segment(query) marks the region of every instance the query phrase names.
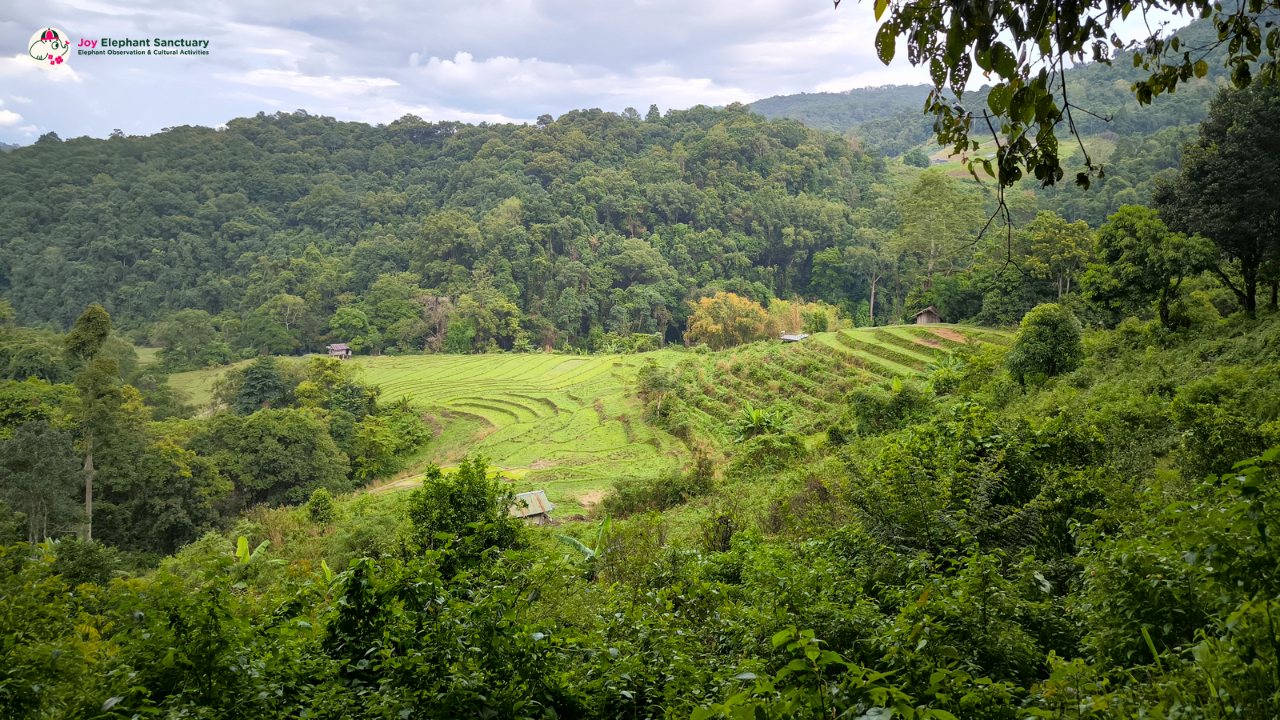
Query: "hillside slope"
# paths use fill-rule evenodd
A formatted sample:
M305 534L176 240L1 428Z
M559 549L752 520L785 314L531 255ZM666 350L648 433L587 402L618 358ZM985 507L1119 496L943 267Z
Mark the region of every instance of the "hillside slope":
M1150 105L1140 106L1129 87L1145 74L1143 70L1133 66L1131 53L1117 53L1111 64L1087 63L1067 69L1068 91L1074 103L1093 112L1097 117L1082 113L1074 120L1082 134L1114 133L1121 136L1153 134L1164 128L1194 125L1206 118L1208 103L1229 73L1223 65L1225 50L1220 48L1206 56L1210 71L1205 78L1184 83L1176 93L1159 97ZM752 110L772 119L789 118L823 130L842 133L854 130L865 146L887 156L898 156L913 147L931 142L933 118L921 112L930 87L926 85L855 88L843 93L805 93L767 98L750 103ZM1209 20L1196 20L1173 34L1190 47L1208 47L1214 42L1216 33ZM979 106L985 105L986 85L966 95L967 102Z

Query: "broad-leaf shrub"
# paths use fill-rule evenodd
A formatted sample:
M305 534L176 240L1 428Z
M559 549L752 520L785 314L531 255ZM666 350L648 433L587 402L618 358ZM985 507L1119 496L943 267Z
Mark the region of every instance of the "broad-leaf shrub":
M1036 307L1023 317L1013 348L1006 358L1006 364L1012 376L1021 383L1036 383L1074 370L1083 362L1084 352L1079 321L1064 307L1057 304L1044 304Z

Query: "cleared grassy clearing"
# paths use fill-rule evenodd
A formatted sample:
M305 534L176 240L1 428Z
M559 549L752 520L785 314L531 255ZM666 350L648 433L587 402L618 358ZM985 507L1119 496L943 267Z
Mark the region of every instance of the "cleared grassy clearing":
M169 383L171 387L188 393L193 404L200 408L207 407L212 400L213 384L221 374L230 368L248 364L250 360L244 360L232 365L207 368L199 370L173 374L169 376Z

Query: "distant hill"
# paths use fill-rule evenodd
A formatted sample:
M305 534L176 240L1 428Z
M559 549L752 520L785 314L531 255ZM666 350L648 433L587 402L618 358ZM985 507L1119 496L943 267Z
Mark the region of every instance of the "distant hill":
M770 119L785 118L797 120L811 127L834 132L842 132L855 128L868 121L895 115L905 111L920 113L931 87L922 84L902 86L892 85L868 88L859 88L837 93L804 93L771 97L750 103L752 110Z
M0 152L6 152L11 151L20 147L22 145L14 144L7 144L0 141Z
M1223 64L1225 49L1220 47L1207 57L1211 70L1206 78L1185 83L1175 94L1158 97L1151 106L1139 106L1129 86L1145 74L1142 69L1133 67L1131 53L1119 53L1109 66L1101 63L1082 64L1067 70L1068 91L1073 103L1101 116L1111 116L1110 122L1078 112L1075 122L1083 134L1115 133L1120 136L1153 134L1164 128L1198 124L1207 115L1208 103L1229 74ZM771 97L751 103L751 110L771 119L790 118L819 129L843 133L854 130L866 147L886 156L897 156L932 139L933 118L922 113L929 85L911 85L853 89L842 93L807 93ZM1183 42L1193 47L1208 47L1217 37L1210 20L1199 20L1175 32ZM985 105L986 85L966 95L970 105Z

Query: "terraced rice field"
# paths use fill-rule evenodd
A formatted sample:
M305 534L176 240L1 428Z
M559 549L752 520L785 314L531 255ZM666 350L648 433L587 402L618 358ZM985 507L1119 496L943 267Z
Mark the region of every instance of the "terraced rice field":
M690 355L666 350L642 355L584 356L546 354L444 355L364 357L354 360L363 370L363 381L381 386L384 402L407 396L425 409L437 433L428 450L428 458L447 468L467 454L483 453L517 491L542 488L559 508L558 517L573 515L597 501L617 481L647 478L684 467L691 458L683 442L644 423L635 389L637 369L650 358L669 366ZM941 325L868 328L817 334L799 346L753 346L766 353L800 353L797 367L811 367L803 361L819 344L853 361L818 364L854 383L922 374L936 355L970 342L1009 344L1012 332ZM780 390L750 371L752 350L735 349L700 357L724 388L707 387L726 417L735 413L746 398L763 404ZM197 403L209 403L211 385L226 367L172 375L171 384L190 393ZM416 486L421 477L409 477L379 486L375 491L389 491ZM817 378L793 378L800 386ZM783 361L772 372L785 376ZM716 374L720 364L733 376ZM842 394L822 401L836 404Z
M616 481L650 477L684 466L689 454L680 441L643 423L634 389L636 370L646 357L673 363L676 353L662 352L636 356L493 355L471 356L443 355L361 358L365 381L381 386L384 400L407 396L426 408L441 431L431 447L432 460L447 466L468 453L482 453L516 483L516 490L542 488L561 509L561 517L593 502ZM384 487L410 487L418 482L414 477Z
M1005 345L1012 342L1013 332L943 324L925 325L905 325L851 329L815 335L814 340L850 353L862 361L863 367L874 375L885 378L923 375L927 364L933 361L938 354L948 352L967 343L976 342Z

